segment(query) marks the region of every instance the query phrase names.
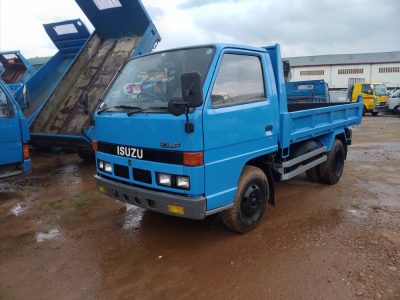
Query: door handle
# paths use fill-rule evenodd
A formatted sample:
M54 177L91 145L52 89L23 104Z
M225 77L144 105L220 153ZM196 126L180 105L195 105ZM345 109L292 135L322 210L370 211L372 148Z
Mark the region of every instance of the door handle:
M273 127L273 125L267 125L265 128L265 130L266 132L271 131L272 131Z

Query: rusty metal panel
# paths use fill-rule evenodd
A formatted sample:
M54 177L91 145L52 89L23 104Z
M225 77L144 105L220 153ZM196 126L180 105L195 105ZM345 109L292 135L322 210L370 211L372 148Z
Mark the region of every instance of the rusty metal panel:
M84 91L87 91L89 95L89 110L92 112L99 99L119 67L129 59L138 42L139 37L127 37L116 39L111 39L103 40L95 32L88 42L78 58L54 91L46 105L36 119L31 129L33 133L79 135L82 129L89 126L90 120L90 116L86 115L78 106L78 102L81 98Z

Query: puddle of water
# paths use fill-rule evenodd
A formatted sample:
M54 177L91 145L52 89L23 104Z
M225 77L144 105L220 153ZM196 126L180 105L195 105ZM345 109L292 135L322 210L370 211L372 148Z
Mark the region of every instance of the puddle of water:
M144 209L138 207L133 205L127 204L127 210L125 216L123 227L126 230L135 229L139 228L143 217L144 211Z
M55 228L56 229L51 229L50 231L46 233L42 232L38 232L36 235L36 241L39 243L44 241L51 240L59 236L60 232L59 229Z
M15 216L19 216L20 215L26 210L26 206L19 203L18 202L15 206L10 209L10 213Z
M349 209L345 211L347 212L347 213L354 217L360 218L364 218L367 217L367 213L365 213L365 212L354 209Z
M80 176L79 167L76 163L74 163L64 166L64 167L57 170L56 171L57 176L61 176L60 177L59 181L64 182L75 183L79 183L82 181Z

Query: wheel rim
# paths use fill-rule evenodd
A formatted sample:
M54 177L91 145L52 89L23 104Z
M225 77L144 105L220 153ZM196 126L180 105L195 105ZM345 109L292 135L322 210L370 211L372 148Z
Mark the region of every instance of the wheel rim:
M342 151L337 151L337 153L336 153L333 165L333 170L336 177L340 177L342 173L343 169L344 161L344 155Z
M241 206L241 211L243 216L247 219L251 219L255 217L259 213L262 206L263 200L262 196L261 189L257 184L251 184L246 190L242 197Z

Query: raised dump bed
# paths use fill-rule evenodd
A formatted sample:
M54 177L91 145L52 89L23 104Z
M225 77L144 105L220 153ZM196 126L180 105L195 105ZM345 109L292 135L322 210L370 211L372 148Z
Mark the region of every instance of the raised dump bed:
M72 64L74 60L90 36L90 32L80 19L76 19L48 24L43 24L48 35L59 51L44 65L32 77L26 84L29 94L30 106L24 112L30 124L33 122L40 111L45 105L56 88Z
M90 129L91 115L101 96L119 68L133 56L150 52L160 40L160 36L143 6L139 0L116 0L112 1L98 0L75 0L90 20L94 26L95 30L54 89L45 104L32 121L31 131L33 144L40 147L60 147L78 151L83 147L88 147L93 134ZM79 103L87 91L90 115L88 115L79 107Z

